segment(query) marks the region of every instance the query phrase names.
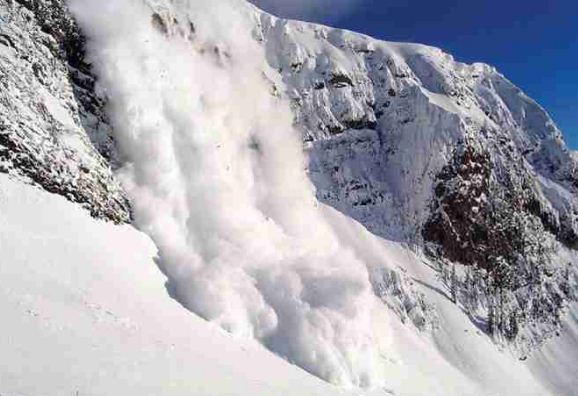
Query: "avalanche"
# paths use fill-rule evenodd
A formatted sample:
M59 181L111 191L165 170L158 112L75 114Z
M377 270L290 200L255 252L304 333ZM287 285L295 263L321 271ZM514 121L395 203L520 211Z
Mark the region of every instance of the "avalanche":
M376 335L372 330L371 313L374 301L366 265L349 249L342 247L330 225L324 220L304 169L305 165L298 132L294 130L288 105L271 95L273 72L267 68L265 58L253 37L241 1L181 1L156 5L172 19L180 20L185 29L168 30L160 18L154 18L146 3L126 0L104 4L99 1L74 1L73 10L92 40L89 47L101 81L111 99L111 112L121 150L128 160L121 174L134 206L137 227L148 233L159 247L163 270L168 275L172 292L187 308L233 333L262 340L267 347L322 378L338 384L363 386L378 385Z

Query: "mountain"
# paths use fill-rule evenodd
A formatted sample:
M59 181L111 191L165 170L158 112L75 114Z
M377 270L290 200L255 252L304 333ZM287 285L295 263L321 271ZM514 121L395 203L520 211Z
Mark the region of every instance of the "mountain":
M156 262L166 277L168 293L186 308L238 336L257 339L270 350L315 375L337 384L387 390L401 394L547 394L575 395L576 374L577 224L577 159L546 112L491 66L461 64L440 50L416 44L382 42L348 31L273 17L242 1L205 2L125 1L102 5L97 1L72 1L72 13L61 0L6 0L0 3L0 170L16 180L33 184L83 206L93 217L119 224L131 222L150 236L160 253ZM41 256L24 260L13 252L22 248L10 232L24 216L10 216L2 240L10 274L27 271ZM4 181L10 203L6 210L25 213L28 202L19 203L15 197L39 194ZM0 392L41 392L41 388L18 386L18 372L4 369L0 375L9 386ZM62 340L66 332L46 333L42 325L26 339ZM101 242L113 251L143 249L136 243ZM94 226L87 218L71 225L68 238ZM45 213L59 207L65 222L71 205L41 205ZM35 211L22 238L29 238L42 211ZM66 377L94 381L94 369L87 365L83 375ZM122 352L132 360L146 344ZM3 357L24 353L3 345ZM68 277L71 270L64 263L56 276ZM86 273L106 257L96 254ZM35 288L35 296L51 296L47 290ZM36 361L20 359L20 370ZM40 283L49 275L41 272L33 278ZM58 390L35 377L52 394ZM127 316L138 321L141 313L130 311ZM119 225L101 233L116 235ZM124 309L107 300L112 310ZM7 331L19 334L17 325Z
M493 318L489 331L512 340L533 344L539 343L542 335L521 333L526 325L539 327L544 336L555 330L563 300L574 300L576 296L567 285L573 267L571 260L559 257L558 252L576 249L577 235L576 211L577 163L554 123L544 110L493 68L483 64L465 65L438 49L421 45L381 42L358 34L299 22L279 20L266 14L258 14L257 35L265 47L268 61L282 76L310 157L310 175L317 189L317 198L359 221L376 235L426 248L430 254L448 261L462 264L475 273L457 281L464 298L489 288L487 305L496 293L505 293L506 303L500 302L500 318ZM479 302L475 300L468 309L475 317ZM478 286L467 286L481 278L485 278Z

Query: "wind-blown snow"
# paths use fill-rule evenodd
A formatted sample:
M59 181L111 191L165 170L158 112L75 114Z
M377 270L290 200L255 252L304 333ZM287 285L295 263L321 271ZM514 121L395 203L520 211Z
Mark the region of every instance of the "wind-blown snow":
M250 2L271 13L277 15L284 17L300 19L312 19L322 17L326 20L329 19L336 19L345 15L364 3L364 0L249 0Z
M186 307L235 334L260 339L269 348L311 372L334 383L368 386L379 382L376 373L376 343L370 315L374 301L365 264L350 250L340 246L337 236L321 214L307 175L298 133L292 128L292 117L287 104L271 95L274 74L267 68L264 55L250 35L251 30L240 1L178 1L163 5L167 14L181 21L194 20L194 30L164 33L154 27L151 9L144 2L128 0L109 2L80 0L72 2L74 12L91 39L91 56L111 103L111 111L119 145L128 162L122 171L122 179L133 203L137 226L151 236L160 250L163 270L167 273L173 293Z

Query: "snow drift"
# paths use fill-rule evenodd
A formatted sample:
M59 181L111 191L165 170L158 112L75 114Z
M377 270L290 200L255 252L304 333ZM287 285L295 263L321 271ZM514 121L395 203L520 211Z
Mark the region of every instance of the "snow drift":
M108 97L117 139L127 162L120 175L133 203L136 225L151 236L159 248L163 269L169 278L169 288L184 306L235 334L259 339L269 348L307 370L333 383L368 386L379 382L376 373L376 343L370 315L374 301L366 265L339 242L334 230L323 218L307 175L298 132L294 130L288 104L273 95L276 75L267 67L264 55L252 36L244 4L236 0L155 2L162 13L153 13L150 3L134 0L108 2L79 0L72 2L73 11L89 36L90 55ZM163 20L177 21L169 27Z

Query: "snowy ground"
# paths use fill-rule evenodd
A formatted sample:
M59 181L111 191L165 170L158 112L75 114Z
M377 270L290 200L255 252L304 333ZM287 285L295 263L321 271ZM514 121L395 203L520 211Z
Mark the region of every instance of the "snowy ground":
M0 344L0 392L1 396L70 395L338 395L359 395L362 391L346 391L327 384L272 354L255 342L233 337L211 324L190 313L169 297L164 286L165 278L154 263L157 250L147 237L128 226L121 227L94 220L84 211L60 197L14 181L0 174L0 312L2 318ZM425 287L424 291L436 304L443 327L432 337L426 336L403 324L385 309L376 314L386 341L382 346L383 367L388 385L364 394L433 395L489 395L494 394L547 395L534 378L541 377L555 384L556 394L572 395L575 390L576 332L575 319L567 321L571 330L532 360L533 377L524 365L506 354L498 352L485 336L477 331L441 292ZM337 225L348 226L343 236L357 250L405 268L435 287L434 276L405 249L373 237L356 224L327 208L327 217Z
M1 314L0 361L0 392L1 396L68 395L271 395L291 394L308 395L341 394L338 390L267 352L257 343L233 338L218 328L189 313L167 295L164 285L165 279L153 262L157 250L147 237L128 226L120 227L93 220L85 211L57 196L11 181L0 174L0 310Z
M538 352L531 357L529 365L534 374L539 378L556 394L573 395L578 395L578 307L575 303L567 317L560 336L553 340Z

